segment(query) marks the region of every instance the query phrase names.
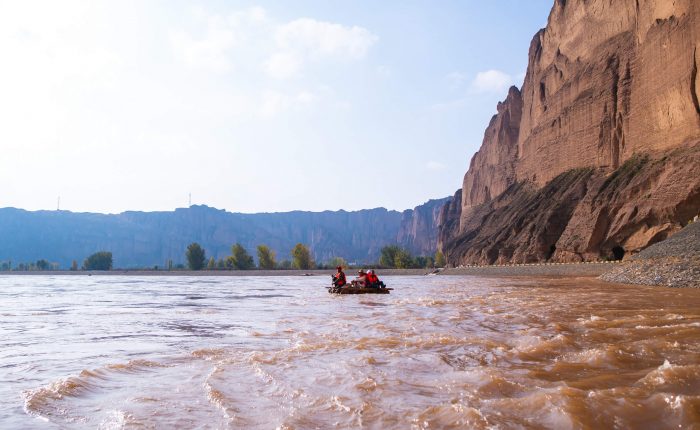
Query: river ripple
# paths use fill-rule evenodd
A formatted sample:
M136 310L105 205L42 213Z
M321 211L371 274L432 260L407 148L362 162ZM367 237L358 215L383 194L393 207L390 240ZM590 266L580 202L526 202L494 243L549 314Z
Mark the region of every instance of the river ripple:
M386 282L397 289L389 296L331 296L324 291L325 277L166 277L0 276L0 428L377 428L689 428L700 424L700 290L682 290L605 284L591 279L490 279L474 277L387 277Z

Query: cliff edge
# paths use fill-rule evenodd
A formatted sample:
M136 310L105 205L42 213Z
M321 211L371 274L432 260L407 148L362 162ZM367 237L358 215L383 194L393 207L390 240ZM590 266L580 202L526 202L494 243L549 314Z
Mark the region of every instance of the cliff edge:
M439 243L450 265L548 261L569 262L625 258L679 231L700 209L700 79L698 75L700 36L700 3L693 0L591 0L583 2L555 0L546 28L538 32L531 41L527 73L521 89L512 87L487 128L481 148L473 157L463 181L460 199L453 199L441 212Z

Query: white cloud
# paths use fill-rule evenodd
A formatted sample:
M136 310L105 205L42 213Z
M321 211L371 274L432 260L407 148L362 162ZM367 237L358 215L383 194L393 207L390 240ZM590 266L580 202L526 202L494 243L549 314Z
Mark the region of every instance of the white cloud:
M441 171L446 169L447 167L446 165L442 163L437 161L432 160L427 162L425 166L427 170L436 171Z
M257 22L264 22L267 18L267 14L265 9L261 7L255 6L245 11L245 16L252 21Z
M237 42L237 38L234 32L230 21L218 16L206 16L205 12L197 8L193 14L206 22L206 27L204 35L200 37L196 37L185 31L172 32L170 36L172 47L176 56L191 68L202 69L217 72L227 72L232 68L233 64L230 58L230 52Z
M487 70L489 71L479 72L471 84L471 90L477 93L503 93L507 91L509 87L513 84L514 78L510 75L504 72L497 70Z
M286 111L293 110L300 110L315 103L321 99L321 95L308 90L302 90L295 94L291 94L269 89L263 91L261 99L260 108L258 113L261 118L268 119L272 118Z
M301 51L312 57L325 55L336 56L347 59L360 59L364 57L369 49L378 38L366 29L358 26L349 27L334 23L325 22L307 18L301 18L280 26L275 32L275 39L279 48L284 50Z
M299 92L296 97L296 101L300 103L301 104L309 104L314 102L318 99L317 95L311 92L305 90L300 92Z
M189 67L215 72L225 73L238 68L249 69L251 64L261 69L267 77L280 80L298 77L309 64L325 61L355 61L363 59L373 44L377 42L377 37L367 29L357 26L349 26L307 18L301 18L286 22L275 22L264 9L257 7L239 11L235 11L225 16L208 14L203 8L194 8L191 15L196 20L194 28L171 32L170 39L175 56Z
M277 91L269 90L265 90L262 95L262 100L259 114L266 118L272 117L289 108L291 102L290 98L286 95Z
M338 24L320 21L308 18L301 18L276 27L274 38L277 50L264 62L264 68L270 77L281 79L289 78L297 75L307 61L318 61L325 57L343 61L349 61L362 59L373 44L378 40L369 30L356 26L349 27Z
M265 72L271 77L277 79L285 79L297 76L303 65L303 60L300 55L294 52L279 52L274 54L265 61L264 66Z

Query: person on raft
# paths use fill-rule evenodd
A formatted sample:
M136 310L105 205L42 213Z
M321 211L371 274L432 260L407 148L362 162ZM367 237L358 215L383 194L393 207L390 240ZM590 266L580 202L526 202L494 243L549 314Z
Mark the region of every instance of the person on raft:
M334 287L336 287L340 288L345 286L347 282L346 280L346 276L342 269L342 266L338 266L337 268L336 266L337 272L333 277L333 283Z
M358 272L358 277L353 280L352 282L352 286L359 287L366 287L367 285L367 273L363 270L365 269L360 269Z
M373 269L369 269L367 272L366 277L366 286L372 288L379 288L380 286L380 282L378 277L375 273Z

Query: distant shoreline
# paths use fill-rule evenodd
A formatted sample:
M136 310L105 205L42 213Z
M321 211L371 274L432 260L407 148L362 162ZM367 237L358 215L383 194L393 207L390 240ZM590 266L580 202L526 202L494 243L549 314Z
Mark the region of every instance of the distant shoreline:
M439 269L376 269L378 276L421 276L435 274L442 276L480 276L484 277L561 276L593 277L598 276L612 269L615 264L599 262L595 263L532 264L525 265L491 266L479 266ZM0 276L150 276L190 276L203 277L210 276L214 277L241 276L326 276L332 275L335 271L331 269L293 270L204 270L200 271L182 270L167 271L163 270L123 270L119 269L108 271L32 271L0 272ZM347 276L354 275L353 270L346 270Z
M30 271L0 272L0 276L12 276L16 275L23 276L191 276L202 277L211 276L215 277L266 276L331 276L336 270L328 269L292 270L202 270L198 271L186 270L139 270L117 269L108 271ZM406 275L404 276L418 275L416 276L425 275L434 272L435 269L377 269L377 273L387 276ZM353 270L346 270L346 274L350 276L355 274Z

